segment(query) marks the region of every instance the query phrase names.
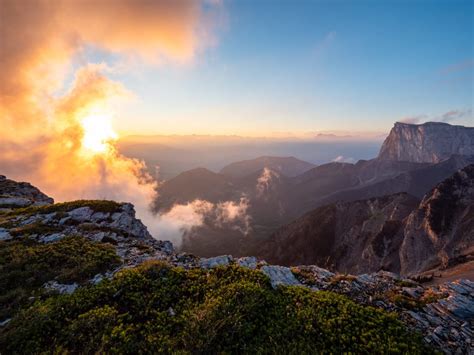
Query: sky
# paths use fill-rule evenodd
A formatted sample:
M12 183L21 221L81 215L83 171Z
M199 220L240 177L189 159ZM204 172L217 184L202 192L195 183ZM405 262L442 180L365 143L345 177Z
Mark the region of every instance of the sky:
M337 130L352 131L388 131L395 121L419 122L441 120L456 124L473 125L473 81L474 75L473 2L453 0L391 1L323 1L241 0L223 2L220 10L213 15L213 42L199 50L190 62L143 65L115 74L125 87L133 92L135 99L126 106L115 119L116 130L129 134L218 134L263 135ZM112 54L91 48L89 55L97 61L114 59Z

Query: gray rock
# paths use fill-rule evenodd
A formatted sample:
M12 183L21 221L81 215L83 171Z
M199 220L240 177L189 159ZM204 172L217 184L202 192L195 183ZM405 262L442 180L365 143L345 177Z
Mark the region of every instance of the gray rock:
M258 261L256 257L242 257L238 259L237 260L237 264L242 267L246 267L252 269L256 269L257 267Z
M90 221L91 217L94 212L90 207L84 206L86 207L80 207L68 212L68 215L74 220L80 222Z
M174 253L174 247L172 243L173 242L167 241L161 241L160 249L167 254L171 255L172 254Z
M199 264L201 268L209 269L212 268L219 266L224 266L229 264L233 259L231 255L224 255L215 257L208 258L204 258L200 259Z
M71 217L67 216L68 217L64 217L60 219L58 223L59 225L63 225L66 224L70 219L71 221Z
M56 233L54 234L41 236L39 239L40 242L44 243L48 243L55 242L65 237L66 236L62 233Z
M119 229L138 238L152 238L148 231L146 227L142 222L134 217L134 213L126 212L118 212L111 215L113 221L110 225L110 227Z
M95 212L91 217L91 221L94 222L99 222L105 220L110 217L110 215L109 213L99 212Z
M11 320L11 318L7 318L9 319L6 319L0 322L0 327L3 327L7 325Z
M78 288L78 284L77 283L69 284L61 284L56 281L49 281L42 286L45 288L51 291L57 292L61 294L71 294Z
M32 203L30 199L21 197L2 197L4 198L0 198L0 206L6 206L25 207L31 205Z
M10 234L9 231L3 228L0 228L0 241L2 241L9 240L13 238Z
M90 281L91 283L95 285L101 282L104 278L105 277L101 274L96 274Z
M296 278L288 267L269 265L265 265L260 269L263 273L269 277L273 288L275 288L281 285L296 286L294 285L303 286Z

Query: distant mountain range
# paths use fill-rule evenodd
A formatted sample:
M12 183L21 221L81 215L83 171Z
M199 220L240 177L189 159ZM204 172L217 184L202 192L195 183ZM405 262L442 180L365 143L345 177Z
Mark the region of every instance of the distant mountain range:
M294 158L264 157L230 164L217 173L201 168L185 172L161 184L155 209L158 213L164 213L177 204L186 204L197 199L217 203L225 201L238 201L244 196L248 202L247 212L250 219L250 231L246 236L229 226L217 228L210 218L202 224L186 231L183 246L184 250L205 256L210 256L227 253L238 255L256 254L265 245L265 256L273 260L280 260L285 263L298 260L312 263L321 262L326 266L350 272L383 268L398 270L403 269L397 257L387 257L398 252L397 246L393 251L383 249L383 258L376 253L360 263L345 261L341 263L336 260L342 246L333 245L338 251L327 260L318 259L312 260L302 254L280 256L276 249L272 252L270 238L275 239L277 235L283 235L280 228L318 207L334 205L352 210L343 204L355 201L358 210L368 210L360 213L360 218L367 218L374 202L383 213L395 207L398 214L402 208L407 214L397 219L400 227L403 219L411 213L422 197L438 184L466 166L474 163L474 140L472 136L473 128L434 123L427 123L423 125L412 125L396 123L382 146L378 157L370 160L361 160L354 164L335 162L313 167L309 164ZM314 213L319 218L334 218L334 207L327 207ZM364 229L350 233L354 238L371 239L377 235L358 236ZM389 230L395 239L395 224L390 223L386 227L380 222L385 231ZM307 244L302 242L302 246L314 245L307 238ZM368 202L381 197L385 197L383 201Z
M263 156L255 159L242 161L229 164L219 171L220 173L231 178L242 178L266 168L283 175L290 177L299 175L317 166L316 165L300 160L294 157L281 157Z

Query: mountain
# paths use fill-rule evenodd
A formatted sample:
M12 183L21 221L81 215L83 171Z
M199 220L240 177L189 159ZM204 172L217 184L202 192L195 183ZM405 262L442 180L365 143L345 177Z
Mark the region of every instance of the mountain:
M448 158L452 155L474 155L474 127L457 126L439 122L429 122L422 124L411 124L396 122L382 146L378 158L386 160L408 161L422 163L437 163Z
M244 234L240 227L231 223L216 225L214 217L204 218L204 223L186 232L182 249L206 257L228 253L235 255L251 255L258 252L260 243L265 240L280 227L294 220L313 209L339 201L348 202L405 192L420 199L435 185L470 163L474 163L474 157L454 156L437 164L390 161L375 159L359 162L355 164L334 162L318 166L296 177L287 177L267 168L241 178L233 178L204 169L195 169L182 174L161 184L155 204L155 210L159 213L165 213L175 204L186 204L198 199L216 203L231 201L237 204L244 196L247 202L247 212L249 227Z
M314 264L333 269L340 272L361 273L383 269L398 272L400 268L398 257L399 248L402 241L403 221L419 203L418 199L403 193L399 194L352 202L341 202L317 208L287 225L280 228L266 241L262 244L260 256L269 262L285 265Z
M299 175L315 167L315 165L298 159L294 157L285 157L264 156L253 159L235 162L228 165L221 169L220 173L227 176L235 178L241 178L257 172L265 168L267 168L273 171L286 176L291 177Z
M452 264L464 261L470 257L474 259L474 165L469 165L435 187L430 193L425 196L417 209L411 213L406 223L404 231L404 237L400 252L402 270L403 274L413 274L436 268L446 268Z
M367 184L358 185L354 188L347 188L339 190L324 197L318 201L318 205L323 205L333 203L337 201L353 201L403 192L407 193L421 199L425 194L437 184L450 176L455 172L470 164L474 164L474 156L451 156L450 158L436 164L426 164L412 163L411 169L400 170L389 176L385 173L385 178L380 178ZM382 162L391 164L404 162L386 161ZM377 159L373 161L378 163L381 161Z
M337 274L313 265L289 267L272 265L253 257L236 258L226 255L210 258L199 258L185 253L175 254L171 243L152 238L147 229L136 217L132 204L101 200L73 201L53 204L52 199L33 206L23 207L11 205L0 210L0 347L2 354L57 353L216 353L261 352L264 348L270 353L323 352L385 353L406 348L415 353L432 353L436 350L448 353L470 353L472 333L466 325L474 315L474 283L466 279L429 286L384 271L360 275ZM34 202L39 196L47 197L34 187L4 178L2 194L11 196L22 190L22 197ZM374 208L402 216L405 212L395 207L410 203L410 197L401 195L397 199L375 202Z
M340 200L343 201L350 200L352 195L363 189L367 188L380 182L389 180L409 171L414 171L420 168L427 166L428 164L392 161L386 161L378 159L371 159L373 160L360 161L355 164L345 163L331 163L318 166L293 179L288 199L290 199L293 213L293 219L317 207ZM382 196L388 194L386 193L378 193L369 197Z
M161 184L158 191L158 197L154 203L154 207L155 211L164 212L169 210L176 204L184 204L197 199L204 200L211 202L227 201L227 200L239 197L238 192L234 186L232 180L222 174L215 173L205 168L197 168L182 173L175 177Z
M474 255L474 165L471 164L440 183L424 196L421 202L416 198L404 193L350 202L340 202L317 208L287 225L282 227L260 245L260 256L272 262L286 265L303 264L316 264L342 272L356 273L377 271L381 269L413 275L433 269L445 268L454 264L469 261Z

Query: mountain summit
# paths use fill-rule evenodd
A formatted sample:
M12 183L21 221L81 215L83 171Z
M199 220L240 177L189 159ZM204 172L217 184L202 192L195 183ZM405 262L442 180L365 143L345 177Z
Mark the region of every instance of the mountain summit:
M407 161L421 163L437 163L449 157L454 154L461 155L474 155L474 127L457 126L439 122L429 122L422 124L411 124L396 122L382 146L378 158L385 160Z

